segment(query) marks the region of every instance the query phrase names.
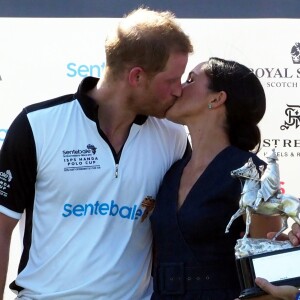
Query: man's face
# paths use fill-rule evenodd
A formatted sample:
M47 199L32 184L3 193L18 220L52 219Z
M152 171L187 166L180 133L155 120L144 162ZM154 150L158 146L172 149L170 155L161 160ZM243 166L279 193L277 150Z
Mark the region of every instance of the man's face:
M166 118L174 122L186 125L191 120L195 120L204 119L210 116L210 111L208 110L208 106L210 102L214 97L216 93L212 91L208 88L210 83L209 79L205 73L204 69L206 62L204 62L197 65L189 74L185 83L182 84L182 95L170 109L166 112Z
M172 53L167 62L165 69L161 72L157 74L152 78L148 82L145 88L143 98L143 109L142 114L154 116L160 118L164 118L167 110L174 104L176 100L182 93L181 78L185 70L187 64L188 58L188 54L176 53Z

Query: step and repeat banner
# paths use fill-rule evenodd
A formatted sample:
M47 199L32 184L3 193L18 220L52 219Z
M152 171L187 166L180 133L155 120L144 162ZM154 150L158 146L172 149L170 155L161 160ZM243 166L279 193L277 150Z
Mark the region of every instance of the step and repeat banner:
M195 47L195 53L191 56L187 67L187 71L200 62L214 56L235 60L250 67L262 82L267 98L267 112L260 126L263 137L262 149L259 154L262 158L269 149L276 148L281 170L282 191L300 197L300 180L298 174L300 170L300 37L299 33L300 19L178 19L183 28L190 36ZM0 18L0 147L3 142L9 125L24 106L64 94L75 92L80 81L85 77L90 75L101 77L105 65L104 40L109 30L118 22L119 18Z
M300 119L300 19L178 19L191 38L195 47L195 53L190 58L187 68L187 72L197 64L213 56L235 60L251 68L261 81L264 87L267 99L267 110L264 118L260 125L263 138L262 148L259 155L263 159L268 150L275 148L279 161L281 173L281 191L300 197ZM81 80L87 76L101 77L105 66L104 41L107 34L119 19L113 18L0 18L0 150L10 124L24 106L65 94L74 93ZM7 283L11 282L15 277L21 247L18 232L14 236L10 263ZM13 294L6 288L5 299L14 299Z

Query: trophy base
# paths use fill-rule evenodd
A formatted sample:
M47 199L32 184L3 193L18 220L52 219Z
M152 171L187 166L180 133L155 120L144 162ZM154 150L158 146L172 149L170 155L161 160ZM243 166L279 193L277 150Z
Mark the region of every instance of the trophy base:
M267 294L264 291L257 287L251 287L253 288L248 288L241 291L241 293L239 297L239 299L246 299L255 297Z
M273 241L269 239L260 239L248 238L238 239L235 248L235 255L236 259L247 257L254 255L271 252L279 250L281 250L293 248L292 244L288 241Z
M242 239L237 241L236 249L236 263L237 271L240 283L241 291L240 299L244 299L256 297L265 294L255 283L255 277L261 277L266 279L274 285L291 285L297 287L300 285L300 272L297 263L300 259L300 247L294 247L289 243L284 242L259 239Z

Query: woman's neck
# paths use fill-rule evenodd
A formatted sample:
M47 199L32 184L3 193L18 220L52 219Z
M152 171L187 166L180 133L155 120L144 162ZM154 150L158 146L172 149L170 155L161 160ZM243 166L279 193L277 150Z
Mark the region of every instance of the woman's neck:
M215 128L212 130L203 126L203 130L189 127L189 131L191 140L192 148L192 156L190 162L191 163L205 168L221 151L230 145L229 139L225 131L221 128Z

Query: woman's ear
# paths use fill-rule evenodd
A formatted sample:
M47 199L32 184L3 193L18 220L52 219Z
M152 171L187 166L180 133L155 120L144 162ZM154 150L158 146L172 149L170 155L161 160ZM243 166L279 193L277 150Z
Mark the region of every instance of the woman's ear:
M225 91L221 91L219 94L219 102L223 104L223 102L224 104L227 98L227 93Z
M227 95L225 91L220 91L222 92L217 93L212 101L210 101L210 106L214 107L214 108L218 107L223 104L224 104L227 98Z
M139 84L141 80L144 73L143 69L140 67L134 67L129 71L128 80L130 85L134 87L137 87Z

